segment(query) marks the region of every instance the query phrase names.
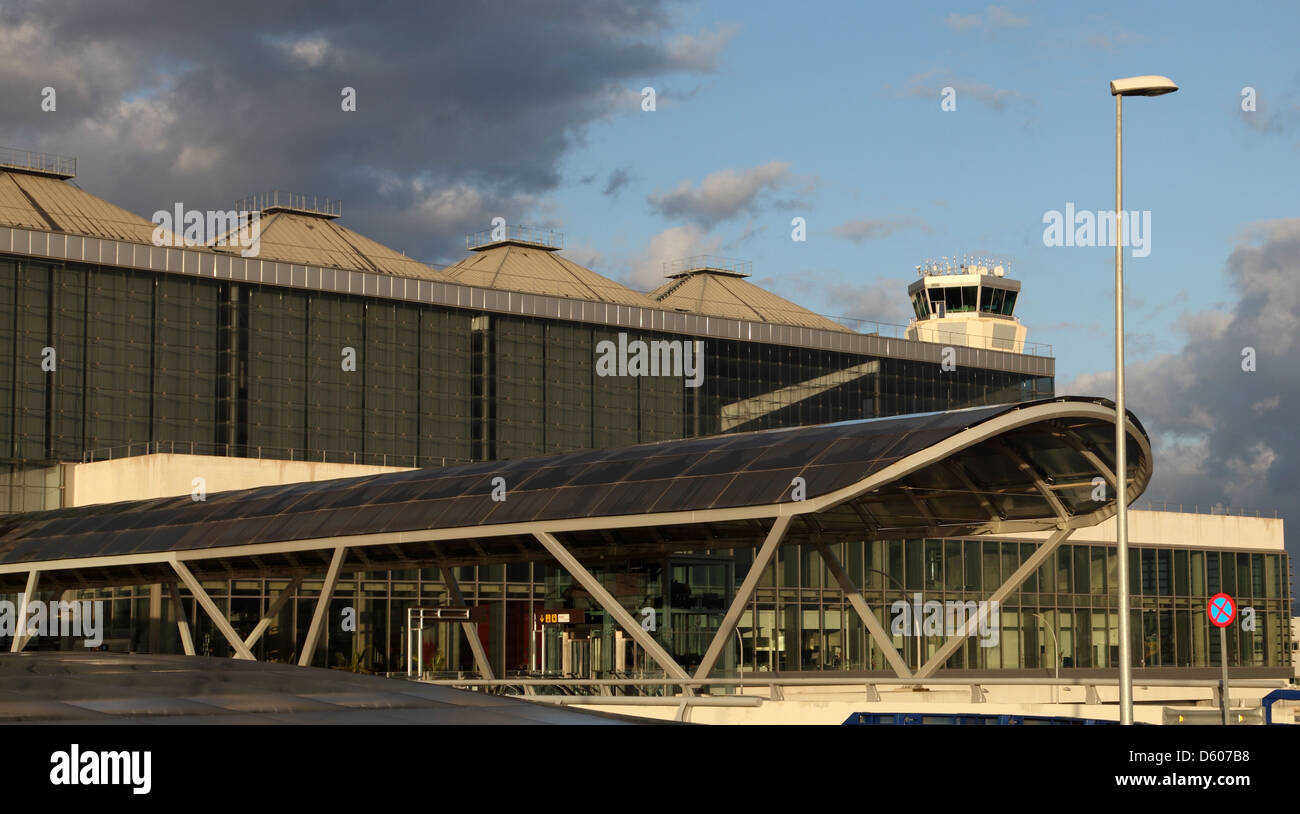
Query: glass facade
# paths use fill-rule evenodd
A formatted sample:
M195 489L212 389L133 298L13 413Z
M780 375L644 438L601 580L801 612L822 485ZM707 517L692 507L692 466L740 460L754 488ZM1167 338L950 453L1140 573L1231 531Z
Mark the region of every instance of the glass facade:
M1019 401L1052 395L1052 378L964 366L941 374L938 364L752 342L703 338L703 379L698 389L671 375L601 375L596 363L599 343L684 343L693 338L558 320L520 317L381 299L140 271L0 258L0 436L0 458L10 463L73 461L156 451L422 466L621 446L666 439Z
M1219 666L1219 639L1204 613L1210 595L1235 589L1239 607L1254 609L1255 630L1227 629L1230 667L1287 667L1290 663L1287 554L1139 547L1132 548L1132 662L1135 669ZM973 635L944 665L949 669L985 671L1115 668L1118 657L1118 617L1110 592L1118 569L1113 545L1065 544L1000 607L995 623ZM478 632L497 675L562 674L567 647L569 674L609 678L618 672L616 624L564 570L543 562L456 568L456 576L468 605L487 610ZM744 672L839 671L890 673L889 666L813 546L782 546L739 623L737 640L715 668L715 675L737 675L739 660ZM1029 557L1035 542L976 539L914 539L835 544L833 550L910 667L929 660L945 640L945 629L900 629L901 605L920 601L974 606ZM612 562L591 569L602 584L689 671L699 663L754 555L746 548L732 553ZM314 664L384 673L406 671L406 610L450 604L439 568L345 575L334 592L329 624ZM174 615L165 593L151 612L151 586L85 592L84 598L104 598L110 618L104 637L111 648L181 652ZM320 579L306 581L253 649L260 659L296 662L321 585ZM287 578L202 582L241 636L248 636ZM455 623L447 623L425 649L426 670L450 673L474 671L472 655ZM227 656L231 649L183 588L198 654ZM537 616L544 608L586 611L580 625L538 625ZM659 674L639 649L626 646L622 675ZM345 608L355 610L355 630L344 630Z

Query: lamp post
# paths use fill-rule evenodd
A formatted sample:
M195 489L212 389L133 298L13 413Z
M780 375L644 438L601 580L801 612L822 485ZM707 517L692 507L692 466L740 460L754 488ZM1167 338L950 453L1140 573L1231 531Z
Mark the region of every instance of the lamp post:
M916 669L919 671L922 665L922 632L918 619L912 618L912 625L915 630L917 661ZM887 573L879 569L867 568L866 572L880 574L897 586L905 602L907 601L906 589L897 580ZM915 612L911 615L915 616Z
M1115 249L1116 328L1116 430L1117 551L1118 567L1120 661L1119 666L1120 723L1127 726L1133 724L1132 675L1130 645L1130 626L1127 523L1126 422L1124 374L1123 263L1122 153L1122 101L1124 96L1159 96L1177 91L1178 87L1168 77L1148 75L1114 80L1109 85L1116 102Z

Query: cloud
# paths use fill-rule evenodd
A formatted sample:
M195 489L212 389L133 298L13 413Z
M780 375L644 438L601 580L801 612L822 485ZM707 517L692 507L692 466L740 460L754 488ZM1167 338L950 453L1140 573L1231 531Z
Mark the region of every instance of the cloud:
M993 5L989 5L982 14L963 15L955 12L950 14L944 21L948 26L957 30L967 30L978 27L982 27L986 30L1002 28L1013 28L1027 26L1029 22L1028 18L1015 15L1004 7Z
M917 228L928 232L927 224L920 218L913 216L903 216L894 218L876 219L862 219L838 224L832 228L832 234L836 237L858 243L868 240L882 239L906 229Z
M668 44L668 54L678 68L707 73L716 72L718 56L741 28L736 24L721 24L712 30L706 30L697 35L679 35Z
M1257 132L1285 135L1295 130L1300 123L1300 103L1294 93L1275 95L1271 90L1256 88L1255 109L1250 111L1240 109L1243 96L1234 102L1242 122Z
M791 181L788 171L789 166L786 162L773 161L745 170L725 169L708 174L697 187L686 179L671 191L650 193L648 201L653 210L666 217L685 219L705 228L755 210L761 206L767 194L786 185Z
M1036 100L1032 97L1015 90L999 89L985 83L955 78L951 71L944 69L935 69L915 75L908 79L903 88L896 90L897 95L915 96L938 100L944 87L951 87L957 92L956 100L959 108L964 97L972 98L995 112L1002 112L1013 104L1022 103L1029 105L1036 105Z
M866 285L851 285L839 284L828 286L825 290L825 299L836 304L834 318L844 321L850 328L863 329L862 325L854 325L853 320L899 325L906 324L912 316L906 293L908 281L900 278L877 279Z
M1147 36L1136 32L1116 28L1108 33L1096 33L1087 37L1085 41L1087 45L1107 51L1114 51L1122 48L1140 45L1149 41Z
M610 173L607 181L602 191L604 195L612 199L616 199L619 193L632 179L629 168L617 168Z
M589 269L596 270L606 262L605 256L595 248L587 246L569 246L562 253L566 258L579 265Z
M1151 432L1155 446L1155 474L1149 492L1154 497L1197 506L1223 505L1247 509L1278 510L1282 516L1295 516L1300 507L1300 450L1289 405L1300 403L1300 368L1293 362L1300 357L1300 288L1293 284L1300 272L1300 218L1260 222L1244 230L1226 264L1227 277L1240 296L1236 303L1185 317L1178 326L1186 338L1180 351L1156 356L1126 368L1126 404ZM1058 389L1063 393L1113 396L1113 377L1108 370L1080 376ZM1247 363L1253 352L1254 370Z
M325 59L329 52L329 42L321 37L310 37L283 43L283 47L292 58L311 68L319 66Z
M720 239L707 235L699 226L690 224L670 228L654 236L649 240L645 249L639 252L627 264L628 270L622 282L643 292L657 287L666 282L663 269L664 263L700 254L715 254L719 249Z
M671 76L685 84L712 71L737 29L727 25L681 37L675 4L659 0L630 4L607 0L561 0L521 6L501 0L485 0L471 5L266 3L243 0L197 6L181 16L165 0L142 0L117 8L68 0L10 0L0 12L0 143L78 157L81 186L132 211L149 213L178 201L201 208L228 207L235 199L271 187L342 198L346 225L422 259L443 257L464 247L458 223L479 213L421 222L416 214L473 190L483 211L510 209L529 199L541 201L560 184L563 161L592 124L616 115L641 115L639 88ZM42 112L40 90L45 85L57 89L57 112ZM343 87L356 88L356 112L341 110ZM256 19L260 36L230 21Z
M806 270L750 280L755 284L787 298L810 310L842 323L853 330L875 331L879 324L897 326L906 324L913 316L906 290L909 281L901 278L881 278L862 282L844 283L842 275L815 270Z

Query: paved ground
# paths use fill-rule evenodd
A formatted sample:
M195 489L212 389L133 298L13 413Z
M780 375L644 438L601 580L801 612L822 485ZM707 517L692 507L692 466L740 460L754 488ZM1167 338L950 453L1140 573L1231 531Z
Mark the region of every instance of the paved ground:
M585 711L540 705L510 698L334 670L218 658L97 652L50 651L0 655L0 723L227 724L605 724L637 722Z

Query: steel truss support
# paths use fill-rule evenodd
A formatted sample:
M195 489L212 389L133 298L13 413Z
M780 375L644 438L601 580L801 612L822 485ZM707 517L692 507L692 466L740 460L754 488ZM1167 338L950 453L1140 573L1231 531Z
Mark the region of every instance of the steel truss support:
M994 603L1000 604L1023 584L1025 580L1039 568L1074 531L1072 526L1066 525L1053 533L1006 581L994 591L987 601L980 603L976 616L967 619L962 629L946 640L916 674L918 678L930 678L966 640L975 632L991 611Z
M762 545L758 550L748 571L696 672L696 679L707 678L725 648L730 645L730 639L741 616L752 597L763 572L770 563L781 543L792 520L791 515L781 515L776 518Z
M250 649L254 646L301 584L303 580L302 576L295 576L281 593L276 596L254 629L244 641L245 646Z
M168 583L170 597L183 650L186 655L192 656L196 655L194 644L185 608L180 596L177 584L173 581Z
M883 626L870 609L857 586L853 582L834 553L824 541L817 539L814 544L849 602L867 629L873 642L881 649L890 666L898 677L911 677L912 673Z
M468 621L460 623L473 654L476 666L482 678L491 680L495 677L479 636L476 623ZM441 570L449 591L452 607L461 608L468 608L466 604L455 576L452 567L442 565Z
M549 532L537 531L534 536L571 576L582 585L605 611L609 613L631 638L647 652L665 671L672 678L685 680L690 676L673 658L631 615L585 567Z
M28 616L28 609L34 599L39 575L39 571L34 569L29 572L24 592L17 610L17 617L15 621L15 629L12 640L10 652L16 653L22 651L31 636L26 627Z
M171 565L212 621L236 652L235 659L255 660L251 652L223 614L183 562L173 559Z
M299 666L307 667L311 665L315 650L324 628L330 601L338 580L347 549L343 546L337 546L334 551L310 625L306 641L298 662Z

